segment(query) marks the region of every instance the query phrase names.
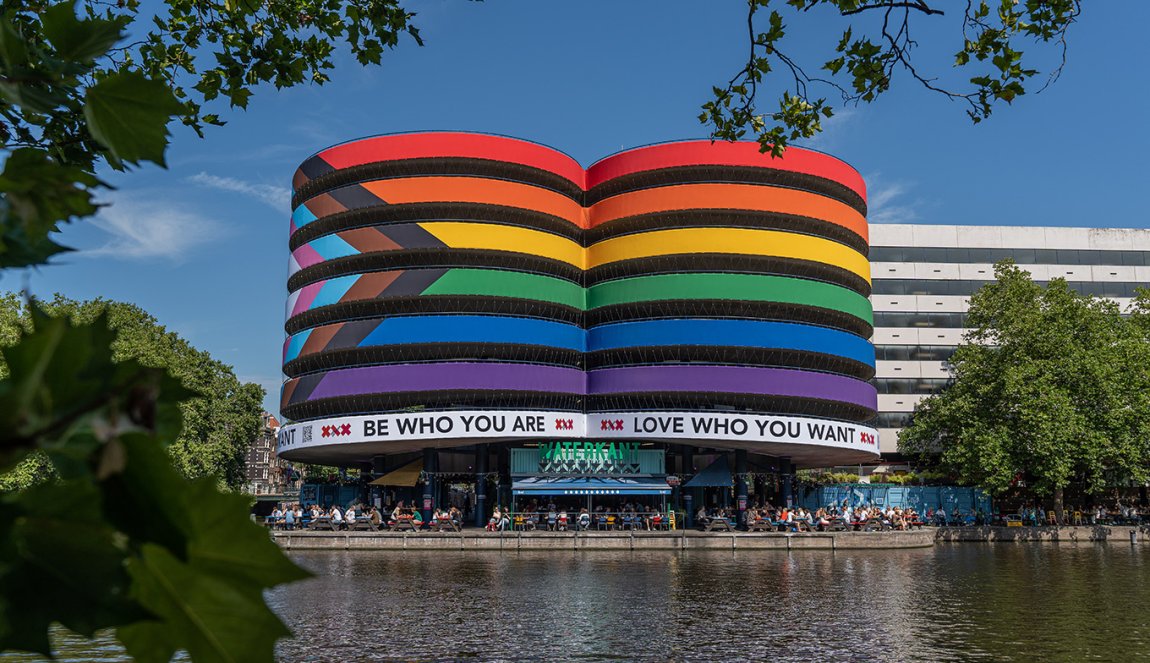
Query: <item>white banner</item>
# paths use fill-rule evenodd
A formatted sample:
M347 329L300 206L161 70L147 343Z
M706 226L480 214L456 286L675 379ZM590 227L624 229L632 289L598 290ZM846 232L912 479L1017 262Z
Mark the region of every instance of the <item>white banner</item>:
M810 418L707 411L695 412L655 412L647 411L592 414L587 416L587 438L606 439L737 440L754 442L804 444L863 450L878 454L878 430L857 424Z
M690 440L741 441L825 446L878 453L878 433L875 429L851 423L809 418L707 411L697 412L625 412L585 414L544 411L518 411L491 410L403 413L342 417L285 425L279 431L279 452L319 446L428 439L524 439L545 441L551 439Z

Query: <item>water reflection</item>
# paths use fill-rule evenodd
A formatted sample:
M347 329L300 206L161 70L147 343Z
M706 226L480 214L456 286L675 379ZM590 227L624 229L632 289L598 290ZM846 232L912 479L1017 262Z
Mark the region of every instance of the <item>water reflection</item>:
M316 578L269 592L268 600L297 634L278 648L283 661L434 660L445 659L583 661L607 660L676 661L794 660L913 661L1004 660L1125 661L1150 658L1150 584L1147 579L1149 549L1117 545L1063 545L951 544L925 550L828 552L824 551L704 553L644 552L497 553L487 552L294 552L292 557L318 574ZM122 660L122 652L108 636L95 643L61 638L61 660Z

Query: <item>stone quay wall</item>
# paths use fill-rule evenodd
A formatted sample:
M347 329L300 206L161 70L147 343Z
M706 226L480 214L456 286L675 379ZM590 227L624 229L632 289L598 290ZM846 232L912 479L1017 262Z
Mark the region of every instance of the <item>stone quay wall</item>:
M424 532L418 533L368 532L272 532L273 539L285 550L361 549L366 550L475 550L502 551L529 550L703 550L707 551L816 549L824 550L922 548L934 546L935 532L929 528L915 531L895 532L766 533L674 531L668 532L488 532L480 530L451 533Z
M1119 526L1097 525L1095 526L1062 526L1016 527L987 526L977 527L942 527L937 529L937 540L941 542L990 542L994 543L1011 542L1084 543L1093 542L1098 543L1146 545L1150 540L1150 526Z

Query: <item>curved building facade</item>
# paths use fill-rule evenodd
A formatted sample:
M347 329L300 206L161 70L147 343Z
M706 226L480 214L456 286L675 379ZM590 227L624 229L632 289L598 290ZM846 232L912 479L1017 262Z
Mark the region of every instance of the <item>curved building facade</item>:
M294 177L281 413L292 422L281 432L280 454L288 459L343 465L432 448L459 449L482 443L526 444L555 440L611 440L749 452L813 467L855 462L878 456L877 433L866 425L876 413L868 241L864 182L854 169L830 156L790 147L782 160L761 155L755 143L682 142L630 149L586 168L552 148L505 137L456 133L424 133L367 138L333 147L305 160Z

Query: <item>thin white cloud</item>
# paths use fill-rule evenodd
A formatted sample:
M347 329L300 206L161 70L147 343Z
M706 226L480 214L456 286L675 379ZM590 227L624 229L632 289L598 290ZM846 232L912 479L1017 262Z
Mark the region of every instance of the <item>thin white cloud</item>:
M290 204L291 190L285 187L263 184L256 184L235 178L219 176L201 172L188 178L190 182L207 187L237 193L252 198L281 212L287 210Z
M855 118L860 115L860 111L852 107L834 108L834 115L821 121L822 131L811 138L797 144L805 147L825 151L832 150L840 142L840 138L845 135Z
M889 182L884 180L879 173L875 173L864 178L868 184L868 211L867 218L870 223L910 223L920 218L918 201L909 201L905 199L911 186L904 182L893 181Z
M220 239L227 234L226 228L216 220L198 214L173 201L161 199L143 199L116 195L94 220L92 224L110 236L105 243L93 249L83 251L81 255L130 259L165 259L180 262L197 248Z

